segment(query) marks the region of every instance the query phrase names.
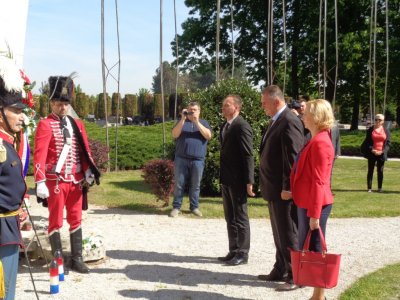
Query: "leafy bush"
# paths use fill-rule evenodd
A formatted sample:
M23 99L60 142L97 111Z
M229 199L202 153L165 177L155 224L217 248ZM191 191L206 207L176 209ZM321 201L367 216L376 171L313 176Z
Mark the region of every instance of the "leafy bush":
M213 131L213 136L208 145L205 168L201 186L201 191L202 195L215 195L220 193L219 177L220 161L219 163L220 154L219 131L222 124L225 120L221 113L222 101L230 94L237 94L242 98L243 102L242 110L240 114L249 123L253 130L253 141L255 164L255 185L254 190L258 191L258 166L259 168L258 155L262 134L262 130L266 125L268 119L261 108L260 100L261 96L260 91L256 91L249 82L229 79L221 81L214 85L195 94L189 95L189 100L199 102L201 106L201 117L208 121Z
M109 150L108 147L98 140L88 139L90 149L92 156L93 159L98 169L104 172L106 171L107 167L108 158L108 154Z
M151 187L158 200L164 201L166 207L169 203L169 198L174 188L174 166L172 160L168 160L156 159L158 160L153 160L146 163L142 170L143 174L144 181Z

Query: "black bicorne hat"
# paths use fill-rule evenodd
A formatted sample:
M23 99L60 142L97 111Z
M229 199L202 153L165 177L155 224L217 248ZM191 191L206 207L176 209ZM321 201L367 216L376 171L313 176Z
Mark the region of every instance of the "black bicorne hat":
M71 102L72 99L74 94L74 90L73 73L69 76L53 76L49 77L49 86L50 100L58 100L62 101Z

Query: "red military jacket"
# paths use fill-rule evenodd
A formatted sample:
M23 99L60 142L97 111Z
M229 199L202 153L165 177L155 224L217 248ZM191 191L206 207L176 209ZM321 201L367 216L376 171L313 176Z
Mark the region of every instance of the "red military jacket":
M61 128L61 119L55 114L50 114L47 118L40 121L36 130L34 150L34 172L35 182L39 182L47 180L55 180L59 179L68 182L73 182L77 183L83 180L85 171L89 168L89 163L85 158L82 151L88 151L89 157L92 160L86 132L83 123L79 120L75 120L76 123L81 133L86 149L82 149L78 142L77 138L71 129L70 129L72 140L71 146L61 170L57 175L55 171L59 158L64 146L64 137Z

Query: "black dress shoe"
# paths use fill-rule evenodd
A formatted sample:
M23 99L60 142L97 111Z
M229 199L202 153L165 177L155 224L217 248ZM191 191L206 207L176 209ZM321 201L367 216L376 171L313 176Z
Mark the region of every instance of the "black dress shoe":
M271 282L278 281L286 281L287 279L288 274L286 272L283 276L277 269L274 268L268 275L261 274L263 275L258 275L258 279L260 280L267 281L273 281Z
M238 254L230 260L226 262L226 264L232 266L236 266L242 264L247 264L248 262L248 256L243 254Z
M226 256L222 257L218 257L217 259L222 262L226 262L229 261L236 256L236 253L234 252L229 252Z

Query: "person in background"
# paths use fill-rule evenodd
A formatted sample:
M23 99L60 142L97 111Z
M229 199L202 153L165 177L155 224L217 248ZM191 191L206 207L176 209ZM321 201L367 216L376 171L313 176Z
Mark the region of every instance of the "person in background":
M334 148L335 158L336 160L341 154L341 149L340 136L340 132L339 127L337 122L335 121L334 125L333 126L330 131L331 133L332 144Z
M297 249L297 222L296 209L291 198L290 189L290 174L292 166L297 155L304 145L304 128L300 119L293 114L287 106L281 89L277 85L272 85L265 88L262 92L261 104L264 111L267 116L271 117L271 122L262 139L260 150L260 185L262 197L268 202L268 207L274 242L276 248L275 261L273 268L267 276L263 274L258 276L259 280L272 281L285 281L285 283L277 286L276 291L287 291L294 290L299 287L293 283L290 252L287 248Z
M95 182L99 184L100 174L92 158L85 128L83 122L74 119L68 115L74 91L73 74L69 76L49 76L50 104L52 112L47 118L41 120L38 125L35 136L34 163L34 173L37 198L42 199L48 199L49 221L48 233L53 256L56 251L62 251L62 246L60 230L63 225L63 214L65 206L67 214L66 218L69 225L71 252L71 269L80 273L89 273L89 269L82 259L82 208L87 209L86 188Z
M181 118L176 124L172 130L172 135L176 142L174 165L174 175L175 181L173 207L170 213L169 217L175 217L179 215L183 199L185 186L189 182L189 193L190 209L193 214L199 217L202 216L199 206L200 185L203 173L208 140L212 138L212 132L210 126L206 120L200 118L200 105L196 102L190 102L187 108L183 109L181 114Z
M330 130L330 134L334 150L335 156L334 162L341 154L340 132L340 131L337 120L334 124L333 126ZM331 183L332 185L333 173L333 168L332 166L331 177Z
M308 101L304 116L305 126L311 131L311 139L299 154L293 167L291 173L291 189L292 197L297 207L298 225L298 237L299 249L303 248L305 240L310 229L312 232L310 247L311 251L322 252L319 231L320 227L325 237L327 220L332 209L333 197L331 190L330 183L331 171L335 155L330 135L330 130L334 124L334 118L330 103L322 99ZM325 300L324 289L320 288L314 288L313 294L310 300Z
M20 132L23 127L24 121L24 115L23 110L26 106L22 103L23 95L22 97L24 83L21 74L14 61L6 57L0 57L0 233L0 264L3 268L0 268L0 299L13 300L15 296L16 283L19 257L19 247L23 247L23 242L21 238L19 216L22 211L21 207L26 190L26 186L23 173L23 168L21 160L15 148L16 134Z
M304 126L303 118L305 109L306 107L307 100L301 96L298 101L294 100L292 100L291 105L290 107L292 112L302 121L304 129L304 141L305 143L309 141L311 137L310 131ZM307 99L309 99L308 96Z
M368 159L368 163L367 184L368 192L372 192L372 187L373 173L376 164L377 170L378 192L382 192L384 164L387 159L387 156L389 149L391 141L391 135L389 130L384 127L384 114L377 114L375 117L375 124L368 129L367 130L365 139L363 143L363 147L364 157Z
M247 263L249 254L250 244L250 226L247 207L247 195L252 197L256 195L253 193L254 173L253 140L252 129L245 119L240 116L243 100L237 95L229 95L223 100L222 113L226 120L221 126L220 139L221 144L220 161L220 179L223 202L225 221L226 219L229 244L229 251L227 255L222 257L218 257L218 260L224 262L228 265L234 266Z

